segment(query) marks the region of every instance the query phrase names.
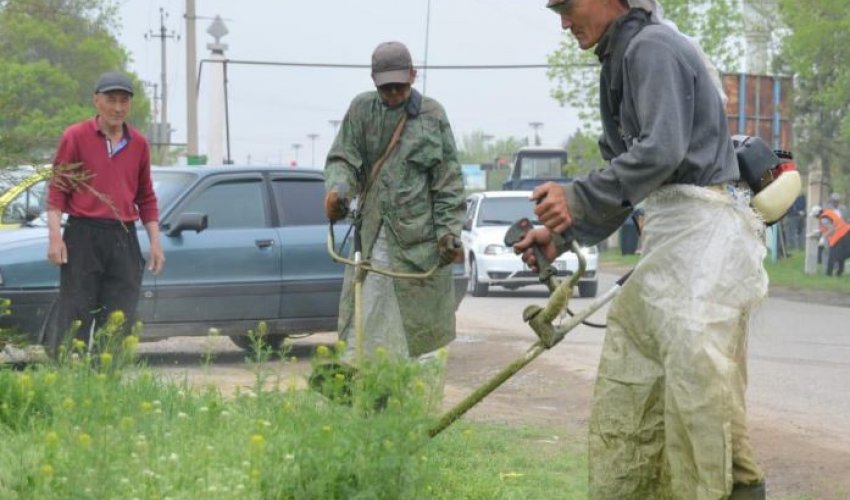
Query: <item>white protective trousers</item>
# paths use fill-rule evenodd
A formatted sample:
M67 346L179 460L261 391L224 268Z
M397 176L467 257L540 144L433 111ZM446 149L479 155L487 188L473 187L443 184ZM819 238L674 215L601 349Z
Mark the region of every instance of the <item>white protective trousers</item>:
M703 187L676 185L659 188L645 201L644 254L611 307L594 395L589 438L590 499L727 499L734 484L756 484L764 478L754 460L745 421L746 355L748 325L751 311L766 296L768 281L764 266L763 225L751 209L747 194L731 186Z

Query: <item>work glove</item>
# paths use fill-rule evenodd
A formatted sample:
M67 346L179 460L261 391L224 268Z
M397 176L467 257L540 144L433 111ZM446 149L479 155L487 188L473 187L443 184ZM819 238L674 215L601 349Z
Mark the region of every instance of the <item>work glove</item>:
M347 192L341 192L334 190L327 193L324 200L324 206L326 215L330 222L335 222L344 218L347 214L349 201L347 197Z
M455 262L462 262L463 256L463 246L459 238L451 234L446 234L439 239L438 244L438 251L441 266L445 266Z

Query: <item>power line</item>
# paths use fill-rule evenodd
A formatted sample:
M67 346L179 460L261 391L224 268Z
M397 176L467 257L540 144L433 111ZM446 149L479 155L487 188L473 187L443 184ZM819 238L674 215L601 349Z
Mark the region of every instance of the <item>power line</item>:
M371 69L371 64L321 63L299 62L268 61L225 59L202 59L199 63L198 78L196 92L199 92L202 72L204 63L211 63L224 64L225 68L228 64L238 65L269 66L297 67L343 69ZM431 69L444 70L510 70L533 69L548 69L555 66L548 64L492 64L488 65L428 65L416 66L417 68L427 70ZM574 67L598 67L598 63L580 63L570 65Z
M226 63L230 64L253 65L281 66L300 67L333 68L364 69L371 69L371 65L367 64L322 63L264 61L227 59ZM413 65L417 68L422 69L470 70L526 69L545 69L553 66L549 64L516 64L456 65L429 65ZM594 67L599 65L594 63L578 64L578 66ZM211 60L205 59L200 62L214 62Z

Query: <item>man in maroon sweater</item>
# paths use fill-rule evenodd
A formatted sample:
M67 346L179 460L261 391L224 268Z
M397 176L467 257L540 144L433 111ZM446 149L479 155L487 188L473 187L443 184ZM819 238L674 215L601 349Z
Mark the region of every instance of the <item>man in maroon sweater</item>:
M55 324L48 329L47 346L53 354L75 320L82 323L75 336L88 342L93 320L96 327L104 323L111 312L123 311L127 328L133 324L145 263L138 244L135 221L141 218L150 242L148 270L156 274L163 268L165 260L160 242L157 201L151 181L149 147L146 138L124 121L131 110L133 90L131 81L121 73L109 72L101 75L96 84L93 102L97 112L96 117L74 124L65 130L53 162L55 174L49 188L48 207L49 246L48 261L61 267L60 294ZM86 179L82 182L69 182L68 171L80 172ZM61 213L69 214L64 232L60 230Z

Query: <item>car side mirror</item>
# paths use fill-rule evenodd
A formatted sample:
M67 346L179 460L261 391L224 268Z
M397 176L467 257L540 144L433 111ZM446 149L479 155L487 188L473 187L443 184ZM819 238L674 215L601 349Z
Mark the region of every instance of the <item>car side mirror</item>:
M180 236L183 231L192 230L199 233L208 227L208 217L206 214L198 213L181 213L178 217L176 222L169 228L166 234L168 237Z
M471 220L467 220L463 222L462 229L467 231L471 231L472 229L472 222Z

